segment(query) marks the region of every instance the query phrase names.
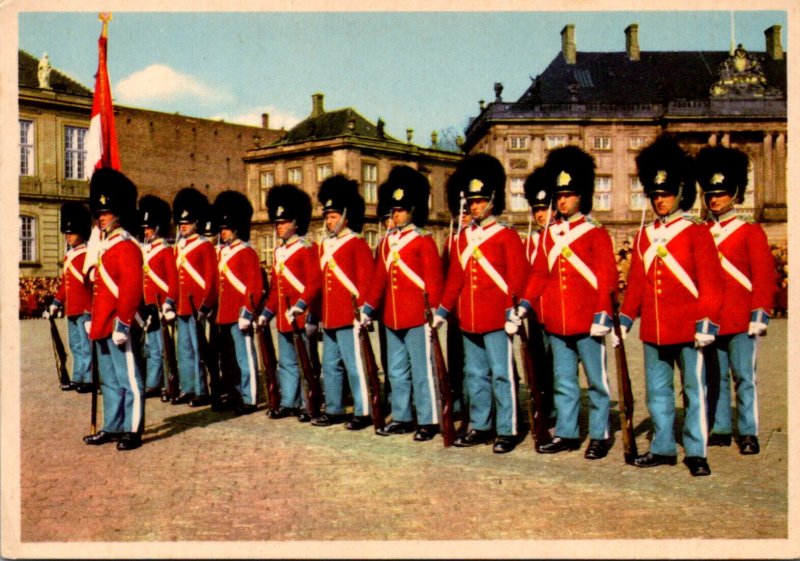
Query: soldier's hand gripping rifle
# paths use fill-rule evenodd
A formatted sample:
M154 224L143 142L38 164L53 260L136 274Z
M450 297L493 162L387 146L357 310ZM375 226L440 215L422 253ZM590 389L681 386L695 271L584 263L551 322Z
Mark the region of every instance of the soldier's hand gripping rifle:
M430 306L427 292L423 292L425 311L425 317L429 327L429 336L433 358L433 366L438 383L441 406L441 430L444 446L449 447L454 443L456 434L453 416L453 401L448 372L437 331L433 326L433 316Z
M369 339L369 335L364 327L357 330L359 342L364 368L368 383L370 395L372 420L374 428L377 430L385 427L385 417L382 406L381 388L378 373L378 368L373 349ZM360 322L360 314L355 295L352 295L352 303L355 322Z
M200 321L191 293L189 299L192 312L196 325L196 331L200 361L210 380L209 386L209 390L212 406L219 407L221 403L222 397L219 363L219 354L216 343L215 330L208 317L205 318L205 323L209 325L209 337L206 336L205 325Z
M518 326L517 335L520 341L520 351L529 392L528 407L528 416L530 429L534 444L534 448L538 451L541 446L551 441L551 436L547 426L547 420L544 415L545 409L543 394L540 388L538 370L536 366L537 361L543 363L542 357L533 357L533 349L529 343L528 334L523 322ZM515 311L519 303L515 295L512 300Z
M162 341L164 374L166 381L166 394L171 399L176 399L180 392L177 360L175 342L166 319L163 317L160 328ZM161 295L157 294L158 309L162 310Z
M67 355L64 344L59 332L53 316L49 315L50 332L53 348L57 375L59 379L59 384L61 389L68 388L71 382L67 370Z
M306 382L305 388L310 417L314 418L319 417L321 412L322 390L319 377L315 372L310 360L307 350L302 337L302 332L298 325L296 318L292 317L291 322L293 343L297 357L302 377ZM288 297L285 297L285 303L287 311L291 308Z
M272 339L271 331L268 322L265 326L260 326L257 320L254 322L257 335L259 351L264 368L265 392L271 412L279 410L281 396L277 376L277 370L278 362ZM253 308L255 318L259 317L263 304L261 303L256 307L250 294L251 307Z
M612 307L613 330L616 337L615 356L619 396L619 412L625 462L632 465L634 460L638 456L633 423L634 403L631 384L619 317L619 304L615 292L611 291L610 295Z

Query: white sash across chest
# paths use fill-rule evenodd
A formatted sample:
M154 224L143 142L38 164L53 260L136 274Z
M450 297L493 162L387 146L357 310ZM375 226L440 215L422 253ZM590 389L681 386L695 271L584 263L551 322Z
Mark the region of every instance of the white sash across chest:
M474 229L470 228L466 229L465 233L467 241L467 247L459 254L459 259L462 269L466 270L469 259L474 259L482 268L504 294L508 295L508 286L504 279L487 258L480 249L481 246L505 228L496 222L485 228L479 227Z
M321 266L323 270L326 266L332 272L346 289L353 295L359 297L359 292L356 286L347 276L336 262L334 256L337 251L351 239L356 235L351 232L340 238L327 238L323 240L323 254L321 260Z
M248 246L243 243L239 243L235 247L227 246L223 247L221 251L218 265L218 269L221 274L225 276L230 283L240 294L245 295L247 291L247 287L235 274L228 266L228 261Z
M195 268L187 258L188 254L205 242L205 238L198 237L188 243L183 244L179 242L176 247L177 247L176 263L179 269L182 268L189 274L202 289L206 289L206 283L203 277Z
M167 248L163 243L160 243L155 246L151 245L148 247L143 248L144 263L143 268L144 273L164 292L168 292L168 286L165 280L160 277L150 266L150 261Z
M401 232L395 232L387 237L387 244L389 249L389 253L384 260L385 267L388 272L392 265L400 269L406 276L413 283L422 290L425 291L425 281L402 259L401 254L402 249L416 239L420 237L418 233L412 230L411 232L401 237Z
M735 218L722 227L719 222L714 222L710 229L717 248L731 235L746 223L739 218ZM752 293L752 281L724 255L720 252L718 252L723 269L729 274L747 290Z
M596 275L589 267L573 250L570 245L579 239L595 227L592 223L585 221L574 228L568 229L568 223L564 222L554 227L549 227L550 237L552 245L547 255L548 261L548 268L552 271L554 265L559 256L563 256L572 266L594 289L598 289L598 283Z
M668 246L673 239L694 223L686 219L682 219L656 229L655 223L648 225L645 229L646 236L650 244L643 256L645 271L649 271L656 257L660 258L664 264L676 278L696 299L699 295L696 285L686 271L669 251Z
M276 248L274 252L275 260L276 274L285 278L301 295L305 289L305 285L291 270L286 264L292 256L304 247L302 241L297 241L289 247L281 246Z

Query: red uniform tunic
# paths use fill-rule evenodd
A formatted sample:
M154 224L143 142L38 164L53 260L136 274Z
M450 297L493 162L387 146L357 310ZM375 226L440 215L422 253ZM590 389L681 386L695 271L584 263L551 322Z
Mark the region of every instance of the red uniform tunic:
M526 252L526 256L531 266L534 264L534 258L538 253L537 248L542 237L542 231L534 230L524 242ZM541 296L532 301L531 304L536 317L536 321L541 324L543 315L542 304L543 300Z
M287 298L290 307L302 300L308 307L310 313L315 313L320 289L320 273L318 257L318 249L315 243L303 238L298 238L278 247L274 251L274 260L270 278L271 289L266 307L276 318L278 330L283 333L292 332L292 327L285 317ZM305 313L296 318L298 327L303 328L305 324Z
M180 239L174 248L179 282L179 293L177 314L183 316L192 314L192 303L196 310L203 306L210 309L215 306L217 299L217 258L214 246L205 238L195 233L185 238Z
M634 243L633 254L625 297L620 312L631 320L641 315L640 336L643 341L657 345L684 344L694 341L696 322L707 319L717 324L722 303L722 273L713 239L707 228L682 215L668 217L664 224L658 220L639 231Z
M423 230L410 226L402 231L395 231L385 238L385 242L380 245L373 275L365 302L373 309L381 308L381 322L391 329L396 330L417 327L426 323L424 293L427 292L429 305L434 308L438 307L443 285L443 277L438 249L431 235Z
M610 292L617 288L617 274L611 238L606 230L583 215L577 215L571 220L558 220L549 227L536 255L535 262L525 292L525 300L530 304L542 298L540 321L549 333L565 336L589 333L596 314L605 313L609 318L611 314Z
M766 235L760 225L746 222L736 217L733 212L729 216L722 216L720 221L710 220L706 222L717 246L724 274L724 305L721 309L719 319L720 328L719 335L747 332L752 312L760 309L769 314L773 304L776 287L776 274L774 258L769 247Z
M142 254L139 246L124 229L118 228L102 243L93 286L90 339L95 340L102 339L110 336L114 328L116 318L130 327L143 295Z
M143 268L144 286L144 301L146 305L155 304L159 306L164 304L168 299L176 303L178 299L178 274L172 248L167 245L163 239L159 238L144 245L142 249L144 262Z
M322 324L328 330L352 325L354 318L352 295L356 296L357 306L363 304L366 290L374 265L372 253L365 240L351 231L345 230L337 238L326 238L320 249L320 265L322 272Z
M238 322L243 307L252 317L255 313L254 308L262 294L263 284L258 256L255 250L248 244L237 239L230 244L223 245L220 251L218 267L219 275L219 302L217 318L217 324L228 324Z
M64 258L64 270L59 288L54 298L64 306L64 312L67 317L87 313L91 310L92 302L92 289L84 283L83 267L86 256L86 245L82 243L67 251Z
M486 333L504 328L506 310L512 307L512 296L522 294L529 267L520 237L514 229L497 223L495 217L488 217L481 226L469 226L464 228L453 247L441 305L448 313L455 307L462 331L473 333Z

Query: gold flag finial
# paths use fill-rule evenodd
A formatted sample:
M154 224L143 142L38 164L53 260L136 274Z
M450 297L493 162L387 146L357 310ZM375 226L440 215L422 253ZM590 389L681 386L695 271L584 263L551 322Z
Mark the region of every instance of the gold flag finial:
M102 37L107 38L107 33L108 23L112 18L112 12L100 12L98 18L103 22L102 33Z

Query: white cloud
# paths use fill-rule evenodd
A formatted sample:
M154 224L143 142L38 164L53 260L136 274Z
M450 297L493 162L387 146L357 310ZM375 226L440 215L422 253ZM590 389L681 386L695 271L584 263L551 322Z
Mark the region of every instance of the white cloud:
M145 104L154 102L163 103L190 99L199 101L203 104L218 103L230 101L232 96L226 89L213 87L192 76L181 73L168 66L161 64L153 64L119 81L113 88L116 102L124 104Z
M244 110L236 114L228 113L219 113L211 117L211 119L222 119L229 123L233 123L254 126L261 126L262 122L262 114L266 112L269 116L268 125L270 129L279 129L283 127L288 130L304 119L300 118L289 112L281 110L273 106L267 105Z

